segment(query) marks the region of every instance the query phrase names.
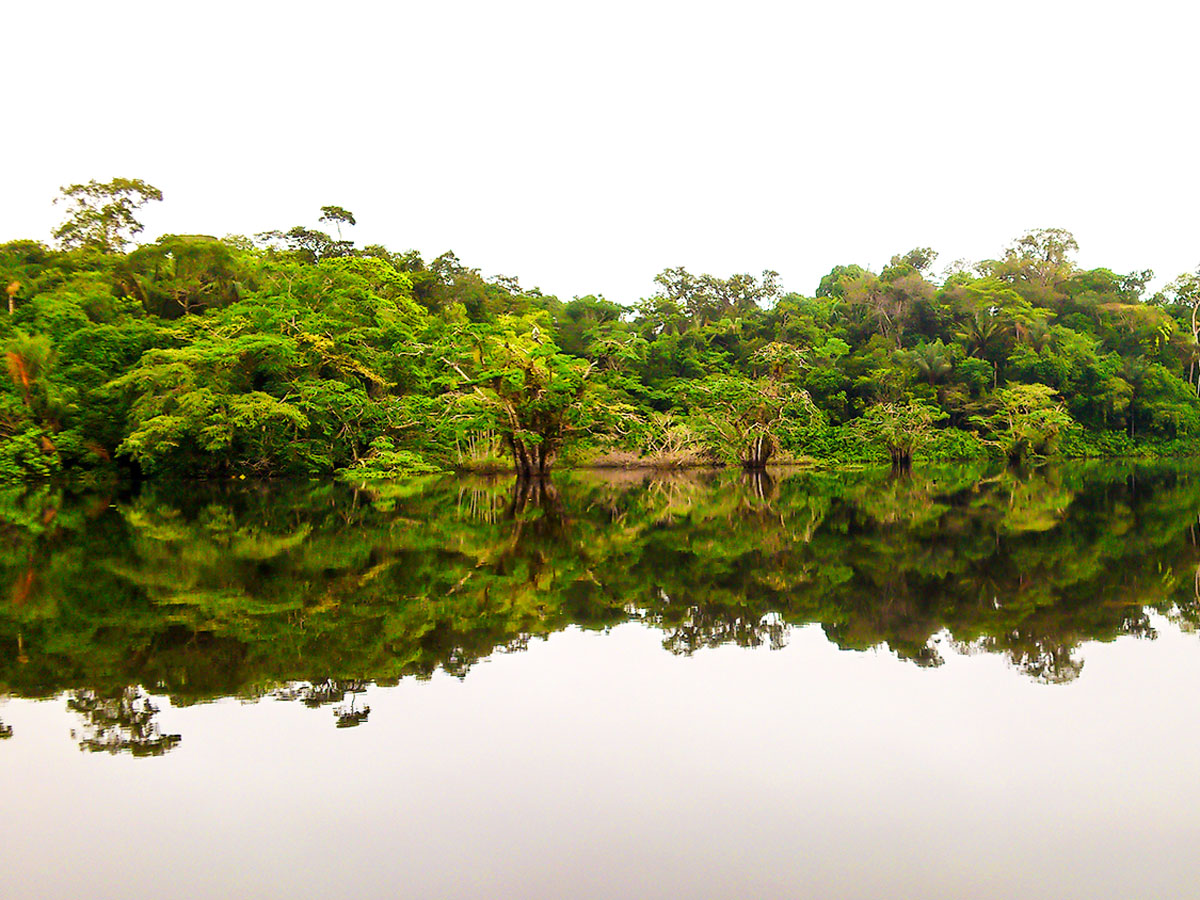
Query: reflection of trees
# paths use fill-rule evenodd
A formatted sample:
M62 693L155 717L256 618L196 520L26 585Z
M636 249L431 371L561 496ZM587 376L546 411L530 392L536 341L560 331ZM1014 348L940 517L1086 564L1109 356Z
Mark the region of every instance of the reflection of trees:
M1188 628L1200 620L1198 593L1200 478L1170 466L1139 469L1109 465L992 473L963 468L930 469L899 477L880 472L681 473L568 473L553 483L435 477L356 491L326 484L173 490L163 487L112 500L44 490L0 496L0 581L18 586L0 606L0 691L39 697L75 689L78 712L95 716L94 745L156 746L153 732L137 732L142 700L125 694L128 685L152 684L180 705L219 696L281 696L333 709L342 728L367 719L360 693L369 685L442 671L459 676L493 652L515 651L568 626L602 629L632 619L661 630L667 650L685 654L721 644L782 647L791 627L816 622L843 649L887 648L920 666L940 663L938 634L970 652L1002 653L1031 677L1058 682L1078 675L1080 643L1127 635L1154 637L1149 618L1155 611ZM119 741L103 726L109 715L129 720Z
M342 704L335 708L336 724L337 728L355 727L365 722L370 714L370 707L365 704L361 707L356 707L356 701L361 692L357 692L350 695L350 702Z
M91 690L77 690L67 700L68 709L78 714L83 722L80 728L72 731L72 737L77 738L81 750L114 754L128 752L135 756L158 756L167 753L180 743L181 735L162 734L154 718L158 710L141 687L127 687L114 696L102 696Z
M777 486L775 478L764 469L747 469L742 472L741 481L750 496L759 502L768 503L777 498Z
M729 644L745 647L757 647L765 644L774 649L781 649L786 643L787 625L776 615L759 616L751 611L743 615L706 607L688 607L680 620L671 622L659 621L665 632L663 646L673 653L689 655L701 649Z
M366 722L370 712L370 706L357 706L357 698L366 692L369 683L359 680L340 681L335 679L325 679L317 682L299 682L286 685L271 692L272 697L279 700L298 701L310 708L333 707L337 728L353 727Z
M1200 503L1196 481L1164 470L1153 476L1155 488L1132 499L1120 472L1041 472L1021 478L1008 473L988 479L968 470L945 469L905 477L801 475L782 480L780 496L769 505L777 516L693 516L674 541L669 534L654 537L659 547L642 555L655 561L657 592L650 591L649 618L663 628L683 628L682 638L672 630L668 645L684 651L731 638L745 644L755 622L769 622L773 610L789 623L819 622L838 645L855 650L884 645L921 666L942 661L933 636L947 630L959 644L983 651L1004 653L1031 676L1050 681L1071 679L1080 671L1075 649L1085 640L1108 640L1120 635L1152 636L1147 609L1179 615L1190 603L1197 551L1186 530ZM788 528L815 495L827 498L816 529Z

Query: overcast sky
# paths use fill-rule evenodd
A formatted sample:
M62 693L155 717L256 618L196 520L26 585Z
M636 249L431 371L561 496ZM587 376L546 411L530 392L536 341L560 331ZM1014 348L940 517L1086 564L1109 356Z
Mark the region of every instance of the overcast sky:
M91 178L140 177L163 189L166 200L144 211L145 240L170 232L223 234L315 223L320 205L341 204L357 214L356 240L435 255L449 248L486 275L506 274L564 297L595 292L625 303L652 293L654 273L675 264L716 274L776 268L788 289L811 293L822 274L838 263L880 264L917 244L939 250L939 264L995 256L1021 231L1040 226L1068 227L1080 241L1082 264L1157 271L1160 282L1200 265L1200 176L1196 38L1200 14L1178 3L1035 2L609 3L463 2L62 2L44 0L5 8L3 197L0 238L47 238L61 211L50 205L60 185Z

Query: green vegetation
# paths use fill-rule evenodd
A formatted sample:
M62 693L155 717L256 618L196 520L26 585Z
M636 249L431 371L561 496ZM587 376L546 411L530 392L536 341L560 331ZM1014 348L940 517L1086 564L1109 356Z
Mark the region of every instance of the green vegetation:
M427 475L358 489L334 482L216 482L205 485L146 484L138 493L73 493L51 484L0 490L0 693L46 698L69 690L87 749L164 753L178 738L156 732L148 689L183 705L224 696L284 696L336 708L342 727L359 723L366 710L345 703L366 686L444 671L458 676L496 650L514 650L572 625L597 630L632 621L659 630L669 652L686 654L720 644L780 646L793 628L816 623L839 648L858 650L882 646L920 666L938 665L944 647L999 653L1036 680L1062 682L1080 674L1079 644L1127 635L1153 637L1155 615L1193 630L1200 622L1200 548L1195 523L1200 501L1200 472L1194 464L1070 463L1022 473L1002 465L928 467L904 476L877 469L846 473L794 470L778 479L761 472L573 472L549 481Z
M836 265L810 297L784 291L775 272L721 278L674 268L657 275L655 294L625 306L592 295L563 301L504 277L486 278L448 252L427 263L418 253L358 246L347 236L357 220L349 209L324 205L317 220L336 234L301 225L248 238L172 234L130 249L140 207L163 198L159 189L133 178L64 187L65 214L54 249L30 239L0 245L0 283L7 285L8 311L0 320L8 378L0 379L0 480L14 481L129 469L145 475L205 476L349 473L370 478L505 463L525 476L543 475L556 463L765 466L768 462L889 463L901 469L918 460L1189 454L1200 431L1200 275L1187 275L1148 297L1149 272L1125 274L1076 266L1072 235L1054 228L1023 235L999 258L933 275L934 252L923 247L895 257L878 273L856 265Z

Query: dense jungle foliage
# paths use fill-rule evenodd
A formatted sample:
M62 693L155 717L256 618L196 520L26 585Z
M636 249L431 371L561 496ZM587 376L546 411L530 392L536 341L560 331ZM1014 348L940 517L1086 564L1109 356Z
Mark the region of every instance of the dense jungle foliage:
M156 732L147 689L183 705L223 696L280 697L333 708L340 726L359 724L367 711L352 701L367 686L444 671L462 677L476 661L572 626L597 630L632 621L661 631L664 648L680 655L723 644L781 646L792 628L815 623L844 650L884 647L920 666L937 666L946 648L1001 654L1034 679L1059 683L1079 676L1083 641L1155 635L1155 614L1190 631L1200 622L1200 469L1193 465L1090 462L1052 465L1024 475L1002 465L924 467L918 473L798 471L779 478L761 472L569 473L547 481L433 475L357 488L333 482L229 482L73 493L61 486L13 486L0 492L0 577L10 597L0 607L0 694L47 698L66 692L91 749L162 753L175 737Z
M934 274L935 253L922 247L896 256L879 271L838 264L808 296L783 290L775 273L715 277L673 268L657 275L655 294L626 305L591 295L564 301L504 277L486 278L448 252L434 259L350 241L355 216L339 206L322 207L320 221L335 234L301 225L251 238L169 235L131 249L139 208L163 195L137 179L64 187L67 212L53 248L32 239L0 245L0 277L9 303L0 323L8 376L0 387L0 477L9 481L128 467L146 475L391 474L502 466L537 475L562 458L566 463L681 465L718 462L760 467L770 460L909 464L911 460L1189 454L1200 426L1200 274L1185 275L1148 297L1150 274L1078 268L1072 235L1054 228L1023 235L1000 257Z

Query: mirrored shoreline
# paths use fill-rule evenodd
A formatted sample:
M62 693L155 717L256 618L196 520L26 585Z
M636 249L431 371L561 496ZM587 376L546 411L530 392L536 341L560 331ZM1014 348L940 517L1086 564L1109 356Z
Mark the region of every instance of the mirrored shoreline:
M941 664L940 636L959 652L1003 655L1023 677L1061 684L1081 677L1083 642L1155 636L1152 615L1191 631L1200 617L1200 464L1092 463L1024 471L939 466L910 473L779 470L768 474L721 471L582 471L542 482L436 477L370 486L293 482L148 485L104 494L48 486L0 491L1 580L10 586L0 613L0 694L26 698L62 697L80 722L75 734L81 749L155 756L173 749L181 737L158 730L152 693L182 706L225 697L286 699L332 710L338 728L368 722L365 688L443 672L463 678L477 661L575 626L595 631L634 621L656 630L666 652L685 655L720 645L779 648L796 627L814 624L841 650L885 649L918 667Z

